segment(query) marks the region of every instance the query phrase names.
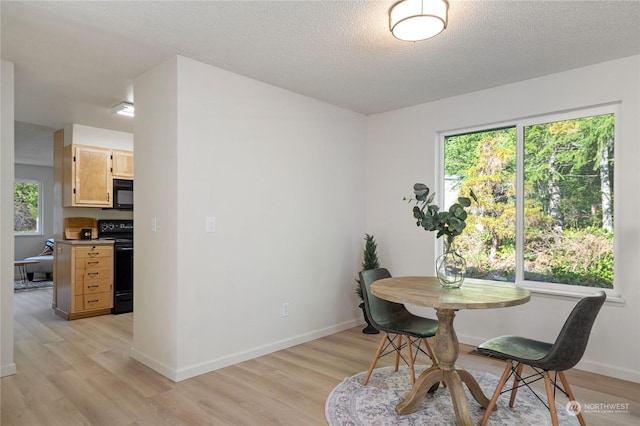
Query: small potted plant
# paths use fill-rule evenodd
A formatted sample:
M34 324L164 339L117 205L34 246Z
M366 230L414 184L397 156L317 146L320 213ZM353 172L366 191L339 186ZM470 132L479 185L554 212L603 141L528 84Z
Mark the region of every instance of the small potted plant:
M363 253L362 271L366 270L375 269L380 267L379 261L377 255L377 244L373 236L374 235L365 234L365 241L366 241ZM362 290L359 279L356 279L357 284L355 289L356 293L362 302L361 302L359 306L362 310L367 326L361 331L366 334L378 334L379 332L369 321L366 314Z
M417 182L414 186L414 197L404 198L410 202L415 201L416 205L413 208L413 216L416 220L416 225L427 231L437 231L436 239L444 236L444 253L436 259L436 274L442 286L449 288L457 288L461 286L466 274L466 260L455 250L454 238L462 233L466 227L466 219L468 215L466 210L471 204L471 199L467 197L461 197L445 211L440 211L439 207L433 203L435 193L430 193L428 186ZM470 190L470 197L477 202L475 194Z

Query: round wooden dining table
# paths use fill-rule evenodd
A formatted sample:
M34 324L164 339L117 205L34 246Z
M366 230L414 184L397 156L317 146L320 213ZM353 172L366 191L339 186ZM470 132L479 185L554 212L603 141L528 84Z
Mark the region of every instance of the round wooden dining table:
M489 402L474 377L464 369L455 365L459 352L459 344L453 325L455 314L459 309L484 309L506 307L524 304L530 300L530 292L526 289L508 283L465 283L458 289L443 288L435 277L397 277L378 280L371 284L372 293L379 298L398 303L435 308L439 324L434 340L434 350L436 359L433 366L425 370L416 381L410 393L396 408L397 415L411 414L416 409L427 392L435 383L444 382L450 393L458 425L473 425L462 383L466 384L475 400L483 407L487 407Z

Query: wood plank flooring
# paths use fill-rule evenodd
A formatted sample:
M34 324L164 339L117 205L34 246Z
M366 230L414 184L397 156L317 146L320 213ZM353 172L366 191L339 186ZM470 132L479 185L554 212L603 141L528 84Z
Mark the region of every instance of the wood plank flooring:
M101 316L67 322L53 314L51 307L52 290L48 289L16 293L14 299L15 356L18 374L2 378L0 398L0 425L7 426L103 425L107 426L150 425L325 425L324 405L329 392L345 378L367 369L381 336L362 334L358 327L177 383L172 382L129 357L132 335L133 314ZM629 404L629 409L622 413L611 414L604 412L604 407L584 414L587 423L593 425L640 425L640 384L574 370L566 374L580 403L601 404L614 403ZM459 363L469 369L490 371L499 376L504 364L499 361L468 353L474 348L461 344ZM393 359L386 357L377 366L392 365Z

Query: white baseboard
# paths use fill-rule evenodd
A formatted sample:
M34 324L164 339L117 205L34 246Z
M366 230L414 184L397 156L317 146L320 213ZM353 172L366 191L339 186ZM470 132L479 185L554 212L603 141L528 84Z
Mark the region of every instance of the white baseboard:
M176 373L174 369L158 361L154 358L148 356L144 353L137 350L136 348L132 347L130 351L131 353L131 358L143 364L164 376L174 381L175 382Z
M575 368L581 370L616 378L618 379L640 383L640 372L621 368L606 364L591 361L583 358L576 366Z
M607 376L623 380L631 381L636 383L640 383L640 371L635 371L593 361L584 358L574 367L577 369ZM489 339L479 339L476 337L465 335L458 335L459 342L474 346L480 345L480 344Z
M17 371L16 365L15 363L11 363L6 365L2 365L0 368L0 377L3 377L11 375L15 375Z
M245 361L313 340L327 336L360 325L363 321L354 319L346 322L328 327L322 329L281 340L209 361L179 369L172 368L150 357L134 348L131 349L131 357L173 381L177 382Z

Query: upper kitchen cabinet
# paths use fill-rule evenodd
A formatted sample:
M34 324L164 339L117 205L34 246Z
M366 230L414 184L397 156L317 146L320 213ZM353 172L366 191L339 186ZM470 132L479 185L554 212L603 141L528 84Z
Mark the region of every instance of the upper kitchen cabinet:
M63 206L68 207L112 207L112 195L111 150L104 148L79 145L68 145L64 147L63 160Z
M134 179L134 155L132 151L114 150L112 152L112 177L122 179Z
M133 143L133 134L129 133L74 124L66 126L63 131L63 148L58 151L58 160L54 160L56 167L62 168L62 173L57 174L62 181L62 203L64 207L89 207L108 208L113 207L113 190L112 186L114 178L132 180L134 176Z

